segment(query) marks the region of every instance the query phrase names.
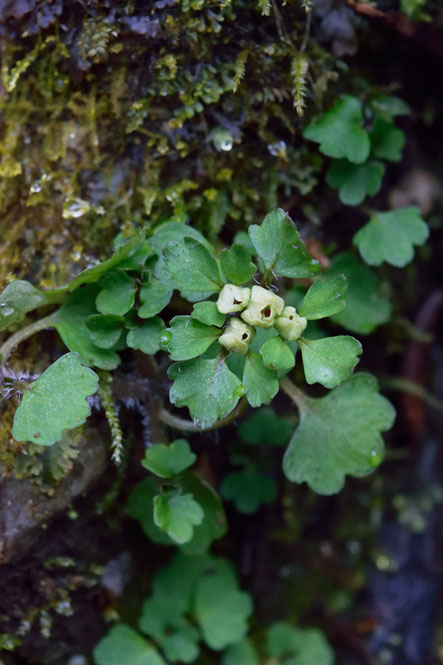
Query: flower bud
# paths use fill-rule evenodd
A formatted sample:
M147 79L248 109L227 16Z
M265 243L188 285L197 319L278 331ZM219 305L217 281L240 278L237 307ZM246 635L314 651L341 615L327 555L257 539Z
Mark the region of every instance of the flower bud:
M250 325L257 326L264 328L269 328L273 326L276 318L283 311L284 305L284 300L271 291L259 286L252 286L251 298L247 308L242 312L241 317L244 321Z
M248 352L250 342L255 333L254 329L236 318L232 318L223 333L218 339L219 343L227 349L235 352L244 355Z
M216 304L219 312L225 314L241 311L248 305L251 293L249 288L239 286L232 284L226 284L222 289L220 293Z
M295 308L291 306L285 306L279 318L278 316L275 322L275 326L282 338L283 338L289 341L295 341L301 336L307 325L307 319L298 315Z

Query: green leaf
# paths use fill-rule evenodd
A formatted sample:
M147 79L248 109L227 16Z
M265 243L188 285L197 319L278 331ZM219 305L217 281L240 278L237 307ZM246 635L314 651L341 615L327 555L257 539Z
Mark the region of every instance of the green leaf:
M179 624L182 616L191 614L193 609L196 585L203 570L211 564L211 557L207 555L186 555L182 552L177 552L167 566L161 568L155 576L153 583L154 598L160 598L170 605L169 616L169 625L175 625ZM152 619L144 612L143 623L140 619L140 628L145 631L145 622L151 625Z
M191 317L205 324L218 327L222 327L226 319L226 315L220 313L215 302L209 301L199 302L194 305Z
M198 230L191 226L180 222L166 222L158 226L157 226L152 237L153 248L157 254L161 254L164 247L171 243L181 242L186 237L193 238L203 245L212 253L213 250L210 244L202 234Z
M258 655L252 642L247 638L237 644L230 646L226 651L222 659L222 665L259 665Z
M191 494L204 511L203 521L199 525L194 527L193 536L191 540L181 546L182 551L191 556L205 553L209 548L213 540L219 539L226 533L227 523L222 503L216 492L205 482L195 474L189 471L184 471L177 480L177 485L183 494ZM144 532L150 541L160 544L172 545L173 541L153 523L153 506L154 498L157 493L157 488L153 478L147 478L137 485L131 493L127 507L128 514L139 522Z
M160 348L160 341L165 329L163 321L159 317L155 317L148 320L142 325L132 329L128 332L127 339L127 345L131 348L139 350L148 355L154 355Z
M199 654L199 646L200 636L198 630L185 619L175 601L173 590L168 594L157 592L143 603L142 613L139 622L140 630L154 639L161 647L168 659L174 662L187 663L193 662ZM184 564L180 571L180 576L187 575L188 567ZM161 572L166 572L166 567Z
M346 303L343 310L333 315L333 321L353 332L363 334L369 334L379 325L388 321L391 315L391 304L384 294L380 282L374 273L354 255L348 252L341 254L334 258L328 270L328 275L337 275L344 274L347 279L348 290L346 296Z
M240 231L235 234L234 239L234 243L237 245L241 245L248 253L251 258L255 253L255 249L249 235L246 231Z
M256 266L251 261L249 252L241 245L234 244L230 249L225 249L221 252L220 259L220 263L222 271L228 282L238 285L244 284L250 281L257 270Z
M152 638L161 645L164 638L169 630L183 621L182 610L175 605L174 600L165 595L155 593L143 602L142 611L138 622L138 626L141 631ZM163 573L166 568L162 569Z
M266 649L269 656L277 658L285 657L287 655L292 655L297 648L298 636L298 629L297 629L287 622L275 622L268 630L266 636Z
M200 637L197 629L188 624L180 627L180 630L171 630L161 641L161 646L168 661L178 663L191 663L195 661L199 654L199 643Z
M178 479L178 483L183 493L188 493L192 495L204 511L204 517L202 523L194 527L192 540L181 546L182 551L187 554L193 556L205 553L210 547L213 541L221 538L225 535L227 528L227 523L223 505L218 495L213 488L196 474L186 470Z
M154 646L153 646L137 632L128 626L120 624L112 627L105 637L101 639L94 649L93 653L94 663L97 665L121 665L125 663L132 665L167 665Z
M142 318L150 318L161 312L169 303L171 299L173 290L169 285L164 284L159 280L152 276L149 281L144 283L139 293L141 305L136 313Z
M91 341L97 346L104 349L109 349L115 346L120 337L125 321L124 317L113 315L93 314L86 319L86 325L90 333Z
M135 287L133 282L123 270L117 270L109 273L103 278L100 281L101 290L97 296L96 301L96 306L98 311L103 314L109 314L122 316L128 312L134 304L135 298Z
M343 275L329 276L329 275L314 282L304 297L299 314L309 320L316 320L328 317L341 311L345 306L345 299L347 291L347 278Z
M299 341L302 354L305 377L308 384L319 383L327 388L333 388L350 377L362 351L362 347L359 341L350 336L336 336L321 339L309 340L301 337Z
M215 650L220 650L243 639L248 629L247 621L252 611L252 604L250 596L244 592L238 590L237 580L230 564L222 559L214 559L197 584L195 604L195 616L203 634L203 639L209 647Z
M75 291L79 286L90 283L96 282L112 269L116 267L136 250L144 240L143 234L140 234L130 239L124 244L120 246L110 258L90 268L83 271L72 280L68 285L52 290L47 293L55 293L67 290L71 292Z
M163 268L171 281L172 285L176 288L185 291L198 292L206 294L220 291L223 285L215 259L203 245L191 238L186 238L180 243L172 243L165 246L163 250Z
M193 527L202 523L204 515L202 508L193 498L191 494L180 494L173 490L154 497L154 522L160 529L164 530L173 541L179 544L185 543L191 540L193 533Z
M375 212L369 222L358 231L354 238L354 242L357 246L363 259L370 265L379 265L384 261L398 267L403 267L412 260L414 253L414 245L422 245L428 237L428 227L421 217L419 209L415 207L409 207L386 212Z
M315 629L301 629L295 628L286 622L278 622L269 629L267 635L267 650L270 656L278 659L283 658L286 665L333 665L334 661L334 653L321 630Z
M248 352L245 363L245 367L243 377L243 383L246 390L246 396L250 405L256 407L269 403L279 390L279 383L276 377L276 372L270 369L264 365L262 358L259 354Z
M221 334L221 330L211 326L208 326L188 316L176 316L171 320L170 325L168 339L166 346L172 360L186 360L194 358L203 354L209 347Z
M327 156L337 158L345 158L356 164L364 163L369 155L370 143L367 132L362 128L363 116L359 99L346 95L330 109L321 115L316 116L303 132L303 137L320 144L319 150Z
M86 323L89 316L96 314L95 299L99 290L98 285L90 284L82 287L68 296L62 306L57 310L55 326L63 341L70 351L77 352L85 364L93 365L106 370L115 369L120 361L118 354L111 350L101 348L93 344Z
M343 487L346 475L361 477L370 473L382 458L384 447L380 432L390 429L394 421L395 413L390 403L378 393L377 382L373 376L365 374L357 374L322 398L318 399L305 398L305 404L300 413L300 423L293 436L284 457L283 470L289 480L299 483L306 482L316 493L329 495L339 492Z
M264 365L273 370L277 370L287 372L295 366L295 358L294 354L285 341L279 336L277 336L270 339L264 343L260 350Z
M268 503L272 503L276 497L276 487L275 483L272 479L262 475L254 464L250 464L248 467L241 471L229 473L225 476L220 489L221 494L225 499L233 501L238 511L247 514L253 514L258 510L261 504Z
M169 368L168 374L174 381L170 391L170 402L178 407L187 406L195 424L203 428L208 428L218 420L228 415L235 407L238 401L245 391L240 381L228 368L224 360L219 357L213 359L197 359L176 363Z
M370 104L375 115L387 121L392 121L393 118L400 115L408 115L411 111L410 107L401 99L395 96L381 93L374 96L371 101Z
M385 169L381 162L371 161L356 165L344 160L333 162L327 173L327 183L331 187L339 190L339 197L341 202L345 205L360 205L367 196L374 196L380 189Z
M321 269L320 263L310 257L303 242L300 238L297 228L289 216L281 209L277 209L270 212L264 219L261 225L251 225L248 230L250 236L258 255L262 260L267 271L273 270L278 275L294 278L308 278L317 274Z
M152 542L165 545L172 545L173 541L161 530L154 524L153 513L153 506L154 498L157 493L157 487L154 478L150 477L145 479L135 486L130 495L127 506L127 513L134 519L138 521L148 539Z
M45 291L40 291L27 281L21 280L15 280L6 286L0 295L0 332L23 319L27 313L39 307L53 302L57 302L57 298L52 298Z
M148 258L154 253L150 243L146 238L136 245L126 258L116 265L120 269L130 271L140 271L144 266Z
M381 118L376 118L370 133L372 155L378 158L386 159L393 162L399 162L402 157L402 152L406 139L404 132L396 127L391 123Z
M28 441L44 446L50 446L61 439L65 430L74 429L82 425L90 414L90 407L85 398L94 394L98 387L98 376L90 369L82 364L78 355L74 353L68 353L61 357L45 370L39 378L31 384L24 394L21 402L15 413L13 428L13 436L18 441Z
M270 445L277 446L284 445L289 439L292 433L293 427L290 421L283 417L278 416L271 407L263 407L253 413L251 417L239 425L239 435L242 440L248 444L261 445Z
M196 460L196 456L191 450L187 441L183 439L174 440L170 445L162 444L156 444L146 450L145 456L141 463L143 467L160 477L165 478L171 478L177 475L193 464Z

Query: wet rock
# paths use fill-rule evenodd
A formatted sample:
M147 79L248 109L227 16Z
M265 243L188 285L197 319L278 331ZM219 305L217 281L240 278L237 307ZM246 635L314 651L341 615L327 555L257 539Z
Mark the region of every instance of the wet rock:
M107 462L107 458L104 443L95 430L86 429L80 445L80 453L74 463L73 468L63 480L55 486L53 493L49 495L34 481L6 476L0 479L0 566L23 555L34 543L53 517L67 508L74 499L87 491L103 472Z

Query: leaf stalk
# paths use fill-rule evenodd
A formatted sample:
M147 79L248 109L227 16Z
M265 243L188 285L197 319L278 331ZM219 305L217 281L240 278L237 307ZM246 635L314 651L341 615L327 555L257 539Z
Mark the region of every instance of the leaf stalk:
M55 312L22 328L8 338L0 348L0 353L1 361L0 367L4 367L8 358L17 346L22 342L42 330L53 328L55 325L56 319Z

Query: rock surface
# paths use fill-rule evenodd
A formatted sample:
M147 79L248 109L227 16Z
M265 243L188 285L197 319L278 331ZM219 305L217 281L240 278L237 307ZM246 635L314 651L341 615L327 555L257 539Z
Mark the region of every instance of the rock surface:
M80 444L80 452L71 470L63 480L56 485L51 496L43 492L41 487L34 481L7 476L0 479L0 566L22 556L34 543L53 517L68 507L75 498L86 492L104 471L107 461L105 447L100 436L94 431L85 429L85 433Z

